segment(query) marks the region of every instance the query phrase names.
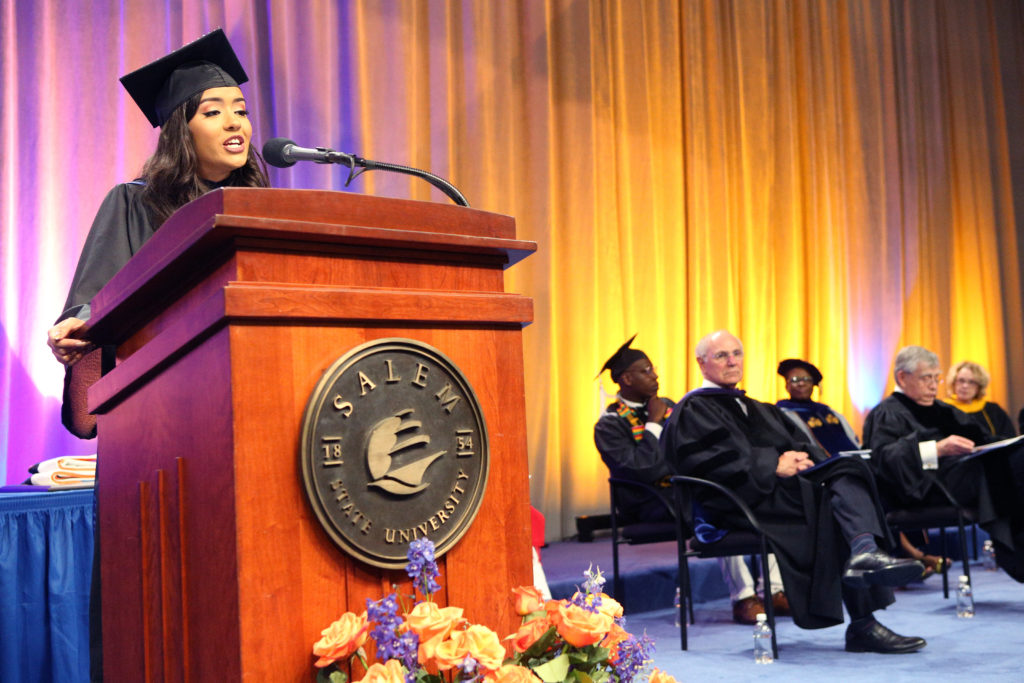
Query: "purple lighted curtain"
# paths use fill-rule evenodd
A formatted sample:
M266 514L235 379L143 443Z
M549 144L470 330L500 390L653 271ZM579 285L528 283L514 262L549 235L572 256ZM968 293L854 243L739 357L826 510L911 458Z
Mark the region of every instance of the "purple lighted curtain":
M302 146L324 145L364 154L355 144L358 134L348 93L351 41L340 39L349 33L345 3L306 3L237 1L176 3L103 0L86 3L48 0L13 2L0 2L0 47L2 82L0 176L3 214L0 318L0 483L21 483L30 463L64 454L95 453L95 441L81 441L64 432L59 420L62 371L45 346L45 331L61 311L82 243L101 199L114 184L134 178L153 149L157 136L119 84L118 77L217 27L224 27L251 80L243 86L254 121L254 146L278 135L292 137ZM283 171L271 170L274 186L343 189L342 170L305 164Z

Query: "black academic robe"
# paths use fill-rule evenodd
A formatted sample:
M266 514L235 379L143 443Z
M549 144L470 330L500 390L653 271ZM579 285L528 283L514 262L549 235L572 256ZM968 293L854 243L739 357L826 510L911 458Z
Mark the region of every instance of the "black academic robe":
M886 398L868 414L864 427L864 445L872 450L872 462L883 496L889 505L910 506L930 503L943 504L947 502L934 486L934 477L938 476L961 505L977 509L979 524L992 536L1000 565L1018 581L1024 581L1024 510L1019 501L1024 499L1024 488L1020 484L1024 461L1024 447L1020 446L996 450L968 460L956 457L940 457L938 470L923 470L919 445L923 441L938 441L955 433L982 445L998 440L962 411L938 399L932 406L920 406L898 391Z
M142 200L143 183L136 181L115 186L106 196L96 214L80 256L64 308L56 322L73 317L87 321L91 316L90 301L146 242L155 232L148 210ZM81 438L95 437L95 428L90 435L76 427L72 395L72 375L76 369L70 368L65 371L62 411L62 422L72 433ZM101 365L104 373L113 367L116 349L112 347L103 347Z
M1018 434L1010 417L999 404L992 402L986 402L980 410L972 412L965 412L967 416L978 424L984 432L999 440L1011 438Z
M596 424L594 430L595 444L603 461L608 468L611 477L625 479L655 486L667 477L675 473L666 461L658 445L658 438L651 431L643 429L638 440L629 419L618 412L619 401L609 405ZM640 492L622 489L617 497L622 511L630 521L673 521L664 505L651 500ZM644 408L635 409L637 421L641 427L646 423L647 416ZM671 493L667 488L663 497L667 501L671 501ZM676 404L666 399L662 399L672 408Z
M90 301L129 260L155 232L149 213L142 200L143 183L138 182L116 185L107 195L98 210L81 253L66 303L58 321L73 317L86 320L91 316Z
M765 530L778 562L795 623L802 628L821 628L843 623L843 601L855 616L864 616L893 602L892 590L878 587L856 591L842 585L841 574L850 550L836 521L830 487L842 481L847 485L862 486L870 497L872 509L862 512L872 528L863 530L877 534L884 545L892 546L869 468L858 458L841 458L824 467L787 478L776 475L779 455L788 450L808 452L817 463L829 458L818 445L809 443L800 429L775 406L742 397L747 414L728 390L703 389L692 392L682 399L667 424L661 442L667 460L682 474L705 478L727 486L749 505ZM712 522L726 528L746 527L745 518L720 496L702 494L700 502Z
M809 400L795 400L788 399L779 401L775 404L781 408L792 411L804 422L811 431L818 442L828 453L835 455L842 451L858 450L859 446L847 431L848 426L839 414L825 404Z

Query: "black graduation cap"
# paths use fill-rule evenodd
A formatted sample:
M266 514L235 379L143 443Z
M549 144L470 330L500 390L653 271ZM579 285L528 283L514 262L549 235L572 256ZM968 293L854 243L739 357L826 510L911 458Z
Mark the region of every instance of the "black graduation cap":
M237 86L249 80L222 29L219 28L161 58L122 77L121 82L154 127L163 125L175 109L194 95L209 88Z
M618 383L622 373L628 369L633 363L640 359L646 359L647 355L642 351L636 349L628 348L637 335L633 335L630 339L621 346L605 363L598 375L605 370L609 370L613 381Z
M788 372L794 368L799 367L806 369L812 378L814 385L818 385L823 378L822 374L817 367L810 363L799 359L790 358L784 360L779 364L777 372L781 376L785 377Z

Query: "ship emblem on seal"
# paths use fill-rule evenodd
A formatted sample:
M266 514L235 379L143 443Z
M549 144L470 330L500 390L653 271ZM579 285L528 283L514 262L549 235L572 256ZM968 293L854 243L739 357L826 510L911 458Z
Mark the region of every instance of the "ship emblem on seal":
M421 421L407 418L415 411L407 409L381 421L371 430L367 452L367 465L373 479L369 484L394 494L405 495L416 493L429 486L429 482L424 483L423 479L427 469L436 459L448 452L443 450L432 453L422 453L422 447L429 446L431 440L430 436L413 433L423 426Z
M344 552L371 565L387 568L404 568L408 543L426 536L434 543L436 556L444 555L464 534L477 514L486 486L489 453L486 427L479 401L465 376L441 350L412 339L388 338L365 343L348 351L329 367L308 399L301 430L300 463L306 496L324 531Z

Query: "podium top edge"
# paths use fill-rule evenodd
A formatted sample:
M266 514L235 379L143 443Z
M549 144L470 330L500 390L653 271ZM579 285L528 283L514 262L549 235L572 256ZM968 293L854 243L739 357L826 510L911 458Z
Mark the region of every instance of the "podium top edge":
M391 198L328 190L224 187L216 189L182 207L172 215L161 229L183 222L195 224L197 216L226 214L311 222L445 233L509 239L516 239L515 219L511 216L439 202Z

